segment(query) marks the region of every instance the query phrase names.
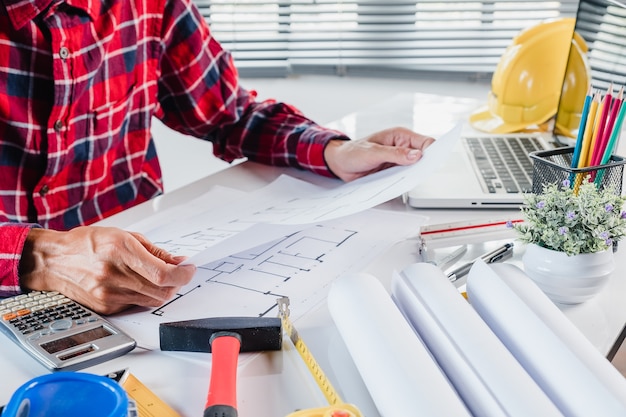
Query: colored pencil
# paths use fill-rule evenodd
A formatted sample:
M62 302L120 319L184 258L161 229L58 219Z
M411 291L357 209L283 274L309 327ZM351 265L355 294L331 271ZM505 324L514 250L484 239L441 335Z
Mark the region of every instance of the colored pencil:
M596 115L596 120L592 140L587 158L586 166L592 166L592 160L598 148L598 145L601 141L603 135L606 122L610 109L612 98L612 96L609 89L603 98L599 107L598 112Z
M598 108L600 104L600 93L596 92L591 102L588 115L579 158L577 168L582 168L586 167L589 159L592 138L595 127L595 123L598 118ZM574 190L577 195L579 187L584 177L580 173L576 175L574 182L570 185Z
M618 97L613 101L610 96L606 104L610 103L611 109L606 112L608 116L605 124L603 124L603 131L599 133L598 141L596 143L590 166L595 166L599 164L602 158L614 125L616 116L619 109L623 92L621 89Z
M622 102L620 106L618 114L609 139L602 158L599 165L603 165L609 162L610 158L617 146L617 143L619 139L622 127L626 113L626 107ZM600 170L594 181L597 187L601 184L602 179L604 175L604 170Z
M600 93L595 93L590 105L589 111L588 115L582 143L581 150L577 166L577 168L582 168L586 166L594 127L595 122L598 108L600 101Z
M581 115L574 152L572 157L571 166L572 169L577 168L583 144L584 132L586 127L589 110L592 98L592 87L590 86L587 93L585 97L583 108ZM573 171L569 176L570 184L573 184Z

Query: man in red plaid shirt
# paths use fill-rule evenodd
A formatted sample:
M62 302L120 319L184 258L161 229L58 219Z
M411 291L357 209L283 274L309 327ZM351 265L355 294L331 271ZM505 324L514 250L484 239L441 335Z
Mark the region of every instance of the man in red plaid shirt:
M191 0L0 0L0 297L31 290L56 290L104 314L116 312L133 305L158 306L173 296L180 287L189 282L196 268L156 247L139 235L112 228L102 228L88 225L162 193L161 173L150 130L153 115L175 130L212 142L215 155L228 161L241 157L267 164L296 167L348 181L391 165L415 163L433 139L401 128L387 130L353 142L339 132L320 127L291 106L270 100L258 103L254 93L241 87L230 55L215 40Z

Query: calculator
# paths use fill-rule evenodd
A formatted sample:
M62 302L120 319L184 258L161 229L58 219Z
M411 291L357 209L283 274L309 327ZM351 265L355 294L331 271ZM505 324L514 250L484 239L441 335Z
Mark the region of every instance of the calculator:
M36 291L0 300L0 330L47 368L53 371L62 370L76 370L120 356L134 349L136 341L96 313L60 293L52 291Z

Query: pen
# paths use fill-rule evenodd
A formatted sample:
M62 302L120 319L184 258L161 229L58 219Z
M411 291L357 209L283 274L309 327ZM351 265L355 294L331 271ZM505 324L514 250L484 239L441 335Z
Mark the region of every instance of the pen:
M513 243L507 243L496 249L482 255L478 258L462 265L462 266L456 268L446 275L452 283L468 273L470 269L476 260L480 259L487 263L493 263L504 259L512 255Z

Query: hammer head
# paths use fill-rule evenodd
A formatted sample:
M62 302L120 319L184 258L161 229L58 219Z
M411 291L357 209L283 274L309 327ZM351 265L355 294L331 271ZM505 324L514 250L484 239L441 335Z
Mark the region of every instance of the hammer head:
M165 323L161 323L159 327L160 339L160 347L162 351L212 352L210 340L213 334L217 332L228 332L237 334L241 340L240 352L247 352L271 350L280 350L282 345L282 332L281 319L277 317L216 317L200 319Z

